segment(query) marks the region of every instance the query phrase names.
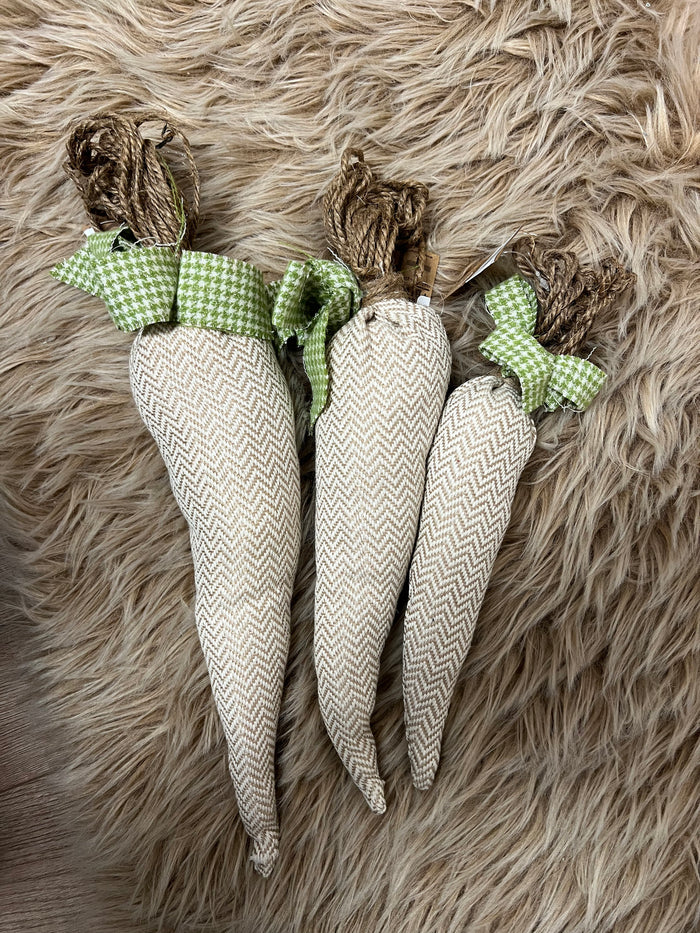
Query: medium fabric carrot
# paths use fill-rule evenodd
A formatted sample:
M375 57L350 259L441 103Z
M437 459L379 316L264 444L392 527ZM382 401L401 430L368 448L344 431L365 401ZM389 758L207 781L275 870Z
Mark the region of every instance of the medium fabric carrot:
M326 228L332 250L356 275L365 288L364 305L334 336L326 351L330 385L328 400L316 423L316 569L314 650L321 712L330 737L342 761L374 812L386 810L370 718L375 704L380 658L408 569L424 488L426 460L444 401L451 364L450 348L440 317L432 308L409 301L396 266L403 248L415 247L424 254L422 219L429 192L417 183L384 182L376 178L358 151L345 152L340 171L323 199Z
M77 127L69 140L67 169L78 185L94 223L117 228L89 236L84 248L53 270L54 277L103 298L118 328L136 332L130 359L130 381L136 405L164 460L175 498L188 524L195 575L195 618L229 752L229 764L241 818L253 841L252 859L259 873L269 875L277 858L279 834L275 792L274 761L276 732L289 639L291 597L300 544L300 489L293 412L288 389L272 346L272 296L256 267L227 257L187 250L196 222L197 176L187 142L183 139L194 180L194 208L188 208L157 148L138 131L142 121L104 114ZM166 121L164 142L179 135Z
M570 355L582 346L593 317L632 281L630 276L610 260L600 273L580 269L573 254L541 249L530 240L522 246L523 271L533 276L541 294L523 277L515 276L486 293L486 304L497 328L480 346L482 354L503 367L503 376L517 376L519 392L509 378L486 376L468 381L453 392L445 406L429 458L419 531L409 577L409 597L404 624L403 684L407 741L414 785L421 790L431 786L439 763L442 734L458 673L465 659L498 550L510 519L511 507L520 475L534 448L537 433L530 413L541 406L550 411L560 406L585 410L606 378L592 362Z

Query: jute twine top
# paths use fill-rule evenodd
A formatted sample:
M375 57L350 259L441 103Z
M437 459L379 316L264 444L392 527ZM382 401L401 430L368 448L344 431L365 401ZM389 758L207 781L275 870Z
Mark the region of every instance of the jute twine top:
M421 277L425 256L425 235L423 229L423 216L429 195L427 187L419 182L384 181L377 178L366 163L360 150L349 148L343 153L340 169L327 190L323 200L324 224L331 249L353 272L363 286L365 305L384 297L406 296L405 280L399 271L401 258L407 249L417 250L417 278Z
M138 240L149 240L156 244L185 248L190 246L197 226L199 207L199 177L187 137L167 118L157 113L144 113L135 118L104 112L75 126L67 143L68 157L63 167L77 186L88 214L98 230L125 223ZM180 139L185 153L190 177L191 203L186 202L159 150L176 138ZM143 137L139 129L142 124L155 121L164 123L159 144Z
M524 237L513 246L513 254L520 272L531 282L538 300L538 311L535 336L546 349L559 354L575 354L584 346L591 326L596 317L636 280L634 274L627 271L618 261L611 258L604 259L599 270L581 268L574 253L550 248L539 244L531 237Z

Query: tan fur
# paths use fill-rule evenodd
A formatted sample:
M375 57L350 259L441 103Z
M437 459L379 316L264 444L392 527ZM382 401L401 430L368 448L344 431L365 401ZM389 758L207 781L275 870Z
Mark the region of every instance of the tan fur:
M33 665L71 760L63 775L91 820L108 878L133 895L134 915L166 930L284 933L449 933L690 933L700 921L698 872L699 554L698 467L700 368L697 76L693 71L699 30L693 0L558 0L531 2L241 0L237 2L13 0L3 6L0 123L2 253L0 490L7 535L21 553L15 586L44 650ZM200 249L227 252L278 275L295 250L322 251L320 196L350 142L386 177L416 177L431 184L430 246L441 254L437 301L512 232L557 236L589 263L614 252L639 276L635 293L595 324L593 358L611 374L605 389L583 417L564 411L540 419L536 450L527 468L445 727L441 769L430 793L412 789L403 731L400 625L395 626L385 652L373 725L388 800L383 818L370 814L326 738L317 705L311 651L313 605L313 448L300 421L305 542L296 585L291 652L277 749L282 853L273 881L253 877L227 771L224 745L194 627L192 572L186 525L172 497L162 462L135 409L128 386L129 337L115 331L100 303L49 279L48 267L77 248L85 223L75 189L59 170L69 122L98 110L156 106L171 112L191 138L203 180ZM492 369L475 351L489 327L479 289L472 285L445 303L444 319L453 347L453 384ZM299 411L306 391L297 356L285 361ZM511 269L506 258L476 283L484 288Z

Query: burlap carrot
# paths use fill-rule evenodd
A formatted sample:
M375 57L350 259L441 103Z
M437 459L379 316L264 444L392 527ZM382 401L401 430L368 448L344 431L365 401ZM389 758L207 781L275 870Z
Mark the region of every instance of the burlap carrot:
M632 279L611 259L598 273L580 269L574 255L541 248L527 240L518 250L522 270L534 282L517 275L486 292L486 305L497 327L479 348L484 356L502 366L503 374L472 379L455 390L446 403L429 457L425 492L417 541L409 578L409 600L405 616L403 672L406 729L413 782L419 790L430 787L438 767L443 730L457 676L465 658L499 547L510 519L511 507L519 477L533 450L537 433L530 413L541 406L550 411L560 406L584 411L606 379L594 364L573 354L583 346L591 321Z
M328 400L316 423L316 568L314 651L321 712L334 747L373 811L384 812L385 802L370 719L375 702L380 658L409 565L424 487L426 459L444 402L451 362L449 345L438 313L407 299L401 275L395 270L403 249L410 246L424 252L422 219L429 192L422 184L377 180L358 151L348 151L324 199L325 224L332 251L350 268L364 286L364 305L331 339L326 355L330 381Z
M194 207L188 208L156 146L139 133L140 120L104 114L77 127L69 140L67 170L79 186L93 223L117 229L91 234L82 250L52 270L56 278L103 298L117 327L137 333L131 350L130 377L135 402L163 457L177 503L188 523L195 574L195 618L228 748L230 768L242 821L253 842L252 858L258 871L268 876L277 857L279 836L275 794L274 761L276 731L289 638L290 602L300 543L299 468L290 395L272 346L272 297L256 267L223 256L188 250L197 218L197 173L184 138L194 182ZM180 134L167 122L163 142Z

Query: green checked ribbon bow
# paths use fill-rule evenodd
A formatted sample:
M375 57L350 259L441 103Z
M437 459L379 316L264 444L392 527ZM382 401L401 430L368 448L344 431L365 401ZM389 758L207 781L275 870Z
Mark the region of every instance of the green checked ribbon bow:
M360 306L362 295L360 287L350 270L336 262L313 259L290 262L281 280L266 286L261 271L249 263L216 254L184 250L179 256L171 247L159 246L146 247L131 242L125 228L88 235L85 245L71 257L57 264L50 272L54 278L104 300L114 324L123 331L135 331L151 324L166 322L212 329L269 340L276 338L281 345L294 336L303 350L304 366L312 386L311 428L327 402L329 377L326 359L326 343Z
M523 410L528 413L541 406L550 411L569 404L578 410L585 410L605 382L606 375L590 361L575 356L551 353L539 344L534 335L537 311L537 302L534 290L523 277L515 275L485 293L486 307L498 326L479 347L480 352L488 359L501 365L505 376L517 376L521 389Z
M273 336L271 320L272 293L264 283L262 273L251 264L212 253L184 251L179 255L170 247L160 246L147 247L134 244L124 235L125 227L118 230L89 234L85 245L71 257L57 264L51 271L52 277L103 299L115 324L120 330L133 331L154 323L170 322L197 327L216 329L242 335L271 340Z
M304 367L312 387L312 404L310 414L310 429L326 405L329 379L326 357L326 343L360 306L362 297L360 286L351 271L342 264L328 260L310 259L304 262L298 261L290 262L282 278L270 287L274 295L272 322L281 344L294 337L303 349Z

